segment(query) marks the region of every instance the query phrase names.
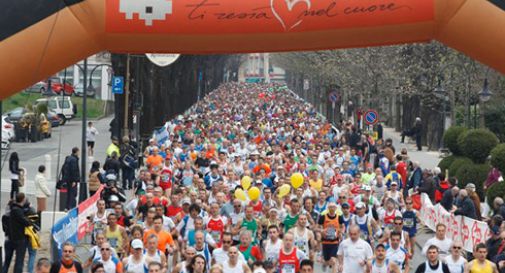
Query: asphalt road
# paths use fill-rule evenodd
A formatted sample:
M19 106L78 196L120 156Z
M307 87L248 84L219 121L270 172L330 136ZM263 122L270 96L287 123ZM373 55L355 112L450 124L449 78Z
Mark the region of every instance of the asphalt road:
M1 198L0 206L3 210L8 201L10 189L10 173L8 167L8 158L11 152L17 152L20 159L20 167L27 169L27 178L24 191L32 203L35 203L33 180L37 172L38 166L42 164L46 165L48 180L48 186L50 190L54 191L57 171L61 166L66 156L70 154L73 147L81 147L81 120L73 120L62 126L53 128L52 137L35 143L12 143L9 151L2 151L1 174L1 182L0 186ZM109 124L112 118L105 118L94 122L95 126L99 132L95 146L95 158L88 158L88 167L91 160L97 160L103 163L105 159L105 150L110 143ZM54 198L50 198L47 205L48 209L52 210L54 202Z

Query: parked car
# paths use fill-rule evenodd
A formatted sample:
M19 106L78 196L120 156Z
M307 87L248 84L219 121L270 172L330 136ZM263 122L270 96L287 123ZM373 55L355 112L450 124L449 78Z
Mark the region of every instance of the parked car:
M36 93L41 93L45 94L44 90L45 91L46 90L47 82L41 81L40 81L35 84L31 86L24 90L25 92ZM42 90L44 91L41 91Z
M53 96L55 97L37 99L36 104L43 103L47 104L47 108L57 114L62 121L61 121L60 125L64 125L67 121L74 118L77 112L76 105L72 103L71 97L65 97Z
M61 95L62 90L64 90L64 95L66 95L70 96L74 94L75 90L75 89L72 85L67 82L64 85L59 77L52 77L50 78L51 82L51 88L53 93ZM44 82L43 81L43 86L41 86L39 90L41 94L47 94L48 89L47 88L48 81Z
M9 140L11 140L15 138L15 136L14 125L8 121L7 120L7 116L3 115L5 116L2 116L2 138L6 137Z
M62 121L62 120L54 111L48 110L47 117L50 122L52 127L57 127L61 125Z
M10 146L10 141L7 137L2 135L1 149L4 150L8 150Z
M26 109L22 107L17 107L5 113L5 120L10 123L13 124L15 124L19 122L19 121L23 116L26 112Z
M74 89L74 95L77 96L82 97L84 93L83 91L83 87L82 83L80 83L76 85ZM93 86L87 86L87 97L94 98L96 94L96 88Z

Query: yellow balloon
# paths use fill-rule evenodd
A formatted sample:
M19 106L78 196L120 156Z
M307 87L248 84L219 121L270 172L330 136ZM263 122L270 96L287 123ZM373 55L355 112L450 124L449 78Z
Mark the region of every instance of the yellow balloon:
M242 189L238 188L240 189L236 189L234 194L236 198L242 201L246 201L247 199L245 192Z
M279 189L278 195L281 199L282 198L290 193L291 189L291 186L289 184L286 184L282 185Z
M300 173L295 173L291 176L290 181L291 179L291 185L296 189L303 185L304 179L303 175Z
M252 181L251 177L247 176L244 176L241 180L241 186L242 186L244 190L248 190L250 188Z
M260 192L259 188L255 187L253 187L248 190L249 199L250 198L252 200L257 200L260 196Z

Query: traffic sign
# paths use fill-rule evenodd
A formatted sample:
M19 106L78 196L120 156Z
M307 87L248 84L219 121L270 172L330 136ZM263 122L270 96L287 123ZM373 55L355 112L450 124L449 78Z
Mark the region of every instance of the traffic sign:
M377 123L379 120L379 116L378 112L372 109L369 109L365 114L365 118L364 116L365 123L369 125L373 125Z
M334 91L330 93L329 96L329 100L330 102L334 103L338 102L339 98L339 95L337 91Z
M112 93L115 94L123 94L124 90L124 77L122 76L114 76L112 80Z

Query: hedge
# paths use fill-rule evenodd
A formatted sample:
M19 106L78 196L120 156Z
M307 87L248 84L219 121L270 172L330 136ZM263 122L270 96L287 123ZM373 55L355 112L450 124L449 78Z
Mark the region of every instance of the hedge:
M486 194L487 200L487 202L490 208L493 209L493 202L496 197L498 197L505 198L505 183L503 182L499 182L492 184L487 190Z
M438 167L441 169L442 173L445 173L446 169L450 169L449 168L454 161L459 157L452 155L444 158L439 162Z
M445 148L446 147L450 150L452 154L458 156L462 155L462 152L459 147L458 142L458 137L467 131L467 128L459 126L452 126L446 130L443 135L443 140Z
M505 144L498 144L491 152L491 165L494 167L498 168L502 174L505 173Z
M485 163L492 149L498 145L498 138L490 131L486 129L472 129L474 130L469 130L462 134L458 138L458 142L459 148L463 153L467 157L474 161L476 163Z
M456 157L456 158L452 163L449 168L449 175L451 176L455 176L457 172L463 164L464 165L469 164L473 164L472 160L468 158L464 157Z
M458 186L463 189L467 184L472 183L476 185L476 191L480 198L480 200L484 200L485 195L484 190L484 183L491 168L490 164L473 164L464 164L460 167L455 176L458 180Z

